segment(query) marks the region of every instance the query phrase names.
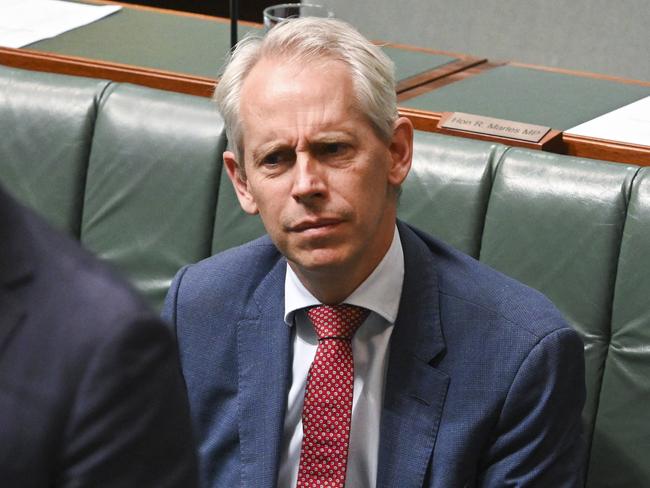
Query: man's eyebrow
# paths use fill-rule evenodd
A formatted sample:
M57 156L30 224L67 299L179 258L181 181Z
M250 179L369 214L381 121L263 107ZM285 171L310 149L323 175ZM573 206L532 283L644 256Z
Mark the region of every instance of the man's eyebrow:
M290 147L286 144L278 141L279 142L271 142L263 144L257 147L251 152L253 160L255 161L267 155L279 150L287 149Z
M324 132L313 137L310 143L321 143L328 142L349 141L354 140L355 136L351 132L343 131L337 130L339 131L330 131Z

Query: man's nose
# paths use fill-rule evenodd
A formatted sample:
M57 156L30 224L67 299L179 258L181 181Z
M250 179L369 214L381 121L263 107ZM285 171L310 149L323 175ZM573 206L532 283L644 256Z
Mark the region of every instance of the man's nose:
M325 171L325 167L320 164L318 160L308 153L298 153L296 157L296 162L294 168L294 179L292 189L292 195L294 199L301 201L325 196L327 192L327 188Z

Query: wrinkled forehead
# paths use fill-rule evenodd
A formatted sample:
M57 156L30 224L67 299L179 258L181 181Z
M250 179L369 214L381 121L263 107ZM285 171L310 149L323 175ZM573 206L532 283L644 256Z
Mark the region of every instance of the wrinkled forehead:
M285 125L303 130L309 128L324 128L331 124L338 124L346 120L360 118L353 95L352 82L345 65L337 61L330 61L306 65L298 65L290 63L277 64L267 60L259 64L250 74L243 89L240 104L241 119L247 132L265 130L275 128L280 129Z
M345 110L357 110L361 108L357 98L353 80L349 67L340 60L329 57L319 57L303 62L298 62L291 56L261 58L249 72L243 83L239 103L239 111L242 118L246 118L246 114L260 112L263 108L276 106L279 101L293 104L293 108L299 110L302 105L319 102L324 106L339 106L343 103Z
M335 69L338 76L342 83L347 80L352 80L352 75L351 70L347 63L337 58L329 56L308 57L303 55L295 54L281 54L270 56L271 55L262 56L251 68L243 80L242 87L242 99L243 93L251 83L251 80L259 80L259 78L276 81L278 74L287 75L291 78L299 79L312 74L325 74ZM265 90L274 89L278 89L282 86L277 86L272 83L269 83L265 85Z

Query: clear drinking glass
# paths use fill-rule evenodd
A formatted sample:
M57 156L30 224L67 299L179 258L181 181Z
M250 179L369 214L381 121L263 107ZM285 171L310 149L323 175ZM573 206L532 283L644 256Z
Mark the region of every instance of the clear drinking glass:
M287 3L275 5L268 7L263 10L263 15L265 31L269 30L284 19L312 16L310 17L333 18L335 13L322 5L299 3Z

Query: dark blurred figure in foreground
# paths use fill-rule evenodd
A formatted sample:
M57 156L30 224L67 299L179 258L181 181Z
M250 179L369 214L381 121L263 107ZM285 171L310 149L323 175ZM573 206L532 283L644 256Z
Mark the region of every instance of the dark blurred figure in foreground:
M172 338L168 330L134 293L75 243L53 231L30 211L13 201L0 186L0 485L4 488L58 487L169 487L190 488L196 485L196 463L185 391Z

